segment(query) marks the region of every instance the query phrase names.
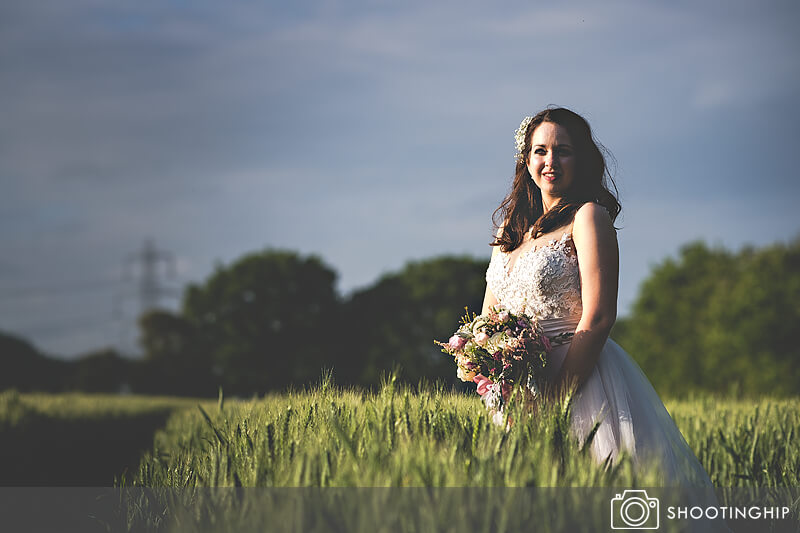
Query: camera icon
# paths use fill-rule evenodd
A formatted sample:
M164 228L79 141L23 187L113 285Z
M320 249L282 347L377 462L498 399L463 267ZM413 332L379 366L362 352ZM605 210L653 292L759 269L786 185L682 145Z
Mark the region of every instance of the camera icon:
M626 490L621 494L617 494L611 501L611 529L659 529L660 503L658 498L649 498L645 490Z

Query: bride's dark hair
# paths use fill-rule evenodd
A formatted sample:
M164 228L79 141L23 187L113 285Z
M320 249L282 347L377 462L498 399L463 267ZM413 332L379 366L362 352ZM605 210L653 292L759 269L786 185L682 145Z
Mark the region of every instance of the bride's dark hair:
M517 161L515 175L511 191L495 211L492 218L496 228L503 226L502 233L492 241L491 246L501 246L502 251L509 252L517 248L522 242L526 232L532 230L534 238L554 230L570 222L579 208L586 202L595 202L606 208L613 223L622 208L617 198L618 191L606 165L606 157L614 161L609 151L593 138L590 126L583 117L566 108L547 108L536 115L529 123L524 135L524 147ZM530 156L533 131L544 122L554 123L565 128L570 136L577 164L575 178L567 196L545 214L543 208L541 192L532 179L527 164ZM609 183L614 192L609 189Z

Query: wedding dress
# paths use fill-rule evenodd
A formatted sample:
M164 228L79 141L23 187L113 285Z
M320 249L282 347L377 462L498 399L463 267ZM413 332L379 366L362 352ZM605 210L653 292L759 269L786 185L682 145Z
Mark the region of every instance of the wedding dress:
M608 338L591 374L578 390L573 400L572 415L572 432L583 442L597 421L602 421L591 443L591 453L598 463L604 462L609 455L614 461L623 449L631 455L635 466L660 464L659 476L665 486L696 487L712 487L711 481L641 369L619 345ZM497 300L512 312L524 313L537 318L548 337L575 330L582 313L580 280L576 253L571 241L571 232L542 245L517 254L514 263L510 264L512 254L500 252L493 255L486 273L487 284ZM545 375L554 378L563 363L569 346L567 342L555 347L549 353Z

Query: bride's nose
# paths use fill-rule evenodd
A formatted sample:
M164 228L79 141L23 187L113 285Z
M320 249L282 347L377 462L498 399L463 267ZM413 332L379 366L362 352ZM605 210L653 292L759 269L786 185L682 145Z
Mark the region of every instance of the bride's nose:
M545 165L551 168L556 168L554 167L558 165L558 159L555 155L551 150L545 158Z

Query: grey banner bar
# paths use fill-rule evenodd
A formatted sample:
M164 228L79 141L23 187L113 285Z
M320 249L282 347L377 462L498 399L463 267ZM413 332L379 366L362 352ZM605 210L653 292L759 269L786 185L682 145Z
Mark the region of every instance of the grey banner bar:
M203 488L191 489L155 488L94 488L0 487L0 523L4 532L105 532L109 531L230 532L397 532L520 532L673 531L800 532L798 508L800 488L766 489L704 489L548 488L512 488L504 487L458 488Z

